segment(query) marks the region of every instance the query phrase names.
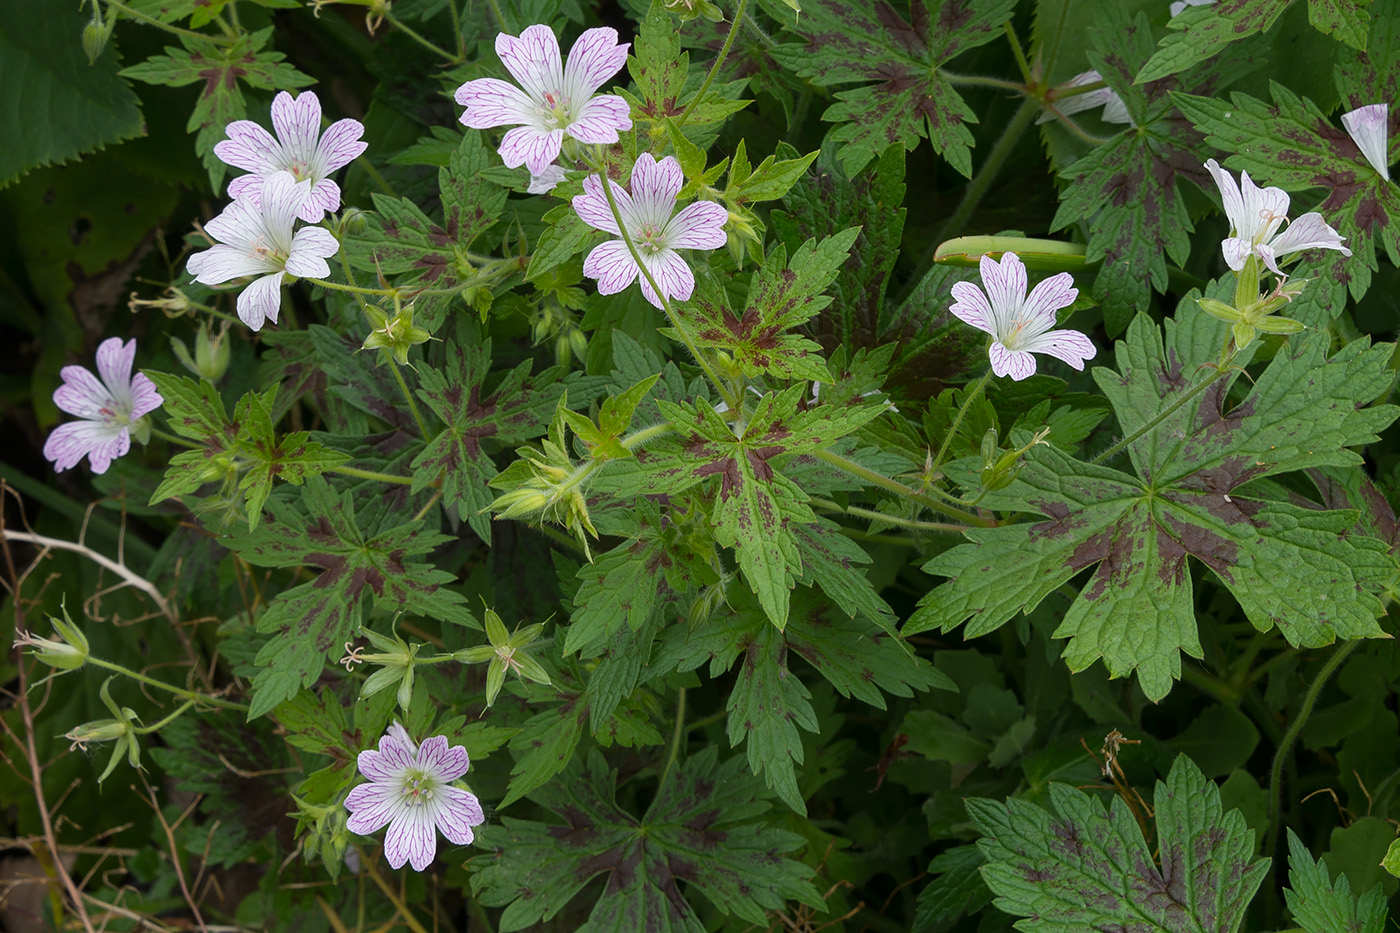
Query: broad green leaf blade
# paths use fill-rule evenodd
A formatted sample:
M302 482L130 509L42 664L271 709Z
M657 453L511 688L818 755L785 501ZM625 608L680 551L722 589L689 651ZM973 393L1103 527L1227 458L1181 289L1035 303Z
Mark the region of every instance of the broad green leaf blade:
M1053 813L1021 800L968 799L968 812L983 838L977 843L987 861L980 870L1000 909L1020 918L1017 927L1030 933L1067 933L1088 930L1129 929L1171 933L1205 930L1234 933L1267 870L1268 859L1254 859L1255 839L1238 810L1223 812L1219 790L1184 756L1178 756L1165 783L1157 783L1155 797L1157 859L1144 840L1138 824L1120 797L1114 795L1108 812L1099 799L1063 784L1051 784L1049 797Z
M870 5L833 0L812 0L803 4L801 14L787 28L803 37L804 42L781 45L771 52L776 60L821 88L858 84L863 87L835 92L837 100L823 115L824 120L839 124L829 138L841 144L840 158L848 175L852 176L895 141L912 151L923 137L962 174L970 177L972 136L965 124L978 121L970 108L938 68L964 52L997 38L1015 6L1014 0L913 0L909 23L885 0Z
M0 126L7 127L5 144L0 147L0 188L10 184L33 168L62 162L142 134L144 126L138 98L117 74L117 51L112 45L91 65L78 39L89 17L75 4L56 4L48 0L9 0L0 19Z
M1352 894L1349 879L1340 872L1334 884L1327 866L1320 859L1316 861L1290 827L1288 831L1289 859L1289 884L1284 893L1288 908L1295 922L1307 933L1383 933L1387 916L1385 897L1379 884L1359 897Z
M760 818L767 805L757 799L761 790L736 757L719 764L714 746L678 765L640 818L616 803L617 774L595 750L583 766L574 765L563 779L539 788L531 798L563 820L560 824L505 818L479 830L478 843L495 852L475 857L472 887L484 905L505 908L499 930L520 930L555 917L590 880L602 875L607 882L580 933L633 933L640 930L670 930L700 933L706 928L686 894L699 891L717 910L751 924L766 924L766 911L781 909L789 899L815 906L822 902L809 881L813 870L786 855L802 845L802 837L771 827Z
M1144 84L1176 73L1213 56L1228 44L1266 30L1271 27L1293 0L1221 0L1215 4L1188 8L1171 20L1170 28L1176 31L1163 39L1159 49L1137 71L1134 82Z

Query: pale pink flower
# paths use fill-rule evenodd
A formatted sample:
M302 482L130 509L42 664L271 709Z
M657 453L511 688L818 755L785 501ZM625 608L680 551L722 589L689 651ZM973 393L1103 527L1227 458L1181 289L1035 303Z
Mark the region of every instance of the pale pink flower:
M326 260L340 249L336 238L325 228L308 226L293 233L294 222L312 184L310 179L297 182L289 172L276 172L266 177L257 205L249 198L234 200L219 216L205 224L204 230L218 241L217 245L189 257L187 270L201 284L215 285L246 276L259 276L239 294L236 306L240 318L256 332L268 318L277 323L281 298L280 288L287 276L324 280L331 273Z
M103 474L114 459L127 453L130 446L130 430L134 422L160 406L164 400L145 374L131 373L136 351L135 339L124 343L114 336L100 344L96 355L97 377L83 366L69 365L59 371L64 383L53 393L53 401L58 408L83 420L61 424L47 438L43 452L59 472L72 468L87 456L94 473Z
M548 26L539 24L526 28L518 38L502 33L496 37L496 52L520 87L492 77L465 82L455 93L455 101L467 108L459 120L474 129L513 126L503 138L499 154L508 168L524 164L538 177L559 156L565 134L585 144L608 144L618 142L618 131L632 128L629 105L617 95L594 95L625 64L629 43L618 44L616 31L608 26L585 30L570 50L567 64L562 64L558 39Z
M1343 237L1326 223L1320 214L1313 212L1298 217L1280 234L1279 228L1287 218L1290 200L1286 192L1276 187L1258 188L1244 171L1238 186L1232 176L1211 159L1204 163L1220 190L1225 213L1231 224L1230 234L1222 243L1222 251L1229 267L1235 271L1242 271L1250 254L1256 255L1275 275L1283 276L1277 261L1290 254L1306 250L1323 248L1341 251L1346 257L1353 254L1342 243Z
M1084 333L1072 330L1052 330L1057 321L1056 312L1073 304L1078 292L1069 273L1061 272L1042 281L1027 295L1027 274L1024 264L1014 252L1006 252L1000 263L985 254L980 259L980 271L985 291L972 283L958 282L951 287L955 301L949 311L959 319L993 336L989 354L993 373L1019 381L1036 373L1036 362L1031 353L1043 353L1053 356L1082 371L1085 361L1096 356L1096 348Z
M436 834L439 830L452 844L469 845L475 837L471 827L484 823L485 815L476 796L449 783L465 775L470 763L465 747L448 745L447 736L433 736L418 747L399 723L394 722L379 742L379 749L359 752L358 769L370 782L353 787L344 802L351 815L345 824L350 831L367 836L388 824L384 855L395 870L408 861L414 870L423 871L432 863L436 852Z
M1131 124L1132 121L1125 104L1116 92L1107 86L1094 90L1062 98L1053 98L1053 105L1059 115L1068 115L1099 107L1103 108L1101 118L1107 123ZM1061 91L1103 81L1099 72L1091 70L1076 75L1057 90ZM1047 122L1056 117L1055 113L1047 111L1037 119L1037 125Z
M275 137L260 125L248 120L235 121L226 126L227 139L214 146L214 154L225 163L253 173L232 179L228 188L229 198L250 200L257 206L263 181L274 172L289 171L296 181L308 180L312 183L297 216L309 223L319 223L324 213L337 211L342 193L330 176L362 154L368 145L360 139L364 131L363 124L353 119L340 119L321 134L321 105L315 92L304 91L295 99L285 90L275 97L271 109Z
M695 283L693 274L676 249L715 249L726 244L724 225L729 217L726 207L713 201L696 201L675 214L675 200L684 183L684 174L677 160L669 155L658 162L648 153L641 153L633 168L630 193L616 183L611 183L612 194L629 235L643 263L666 298L684 300L692 295ZM585 259L583 274L598 280L598 292L606 296L623 290L640 277L642 293L656 308L664 305L641 272L622 238L598 244ZM584 193L572 199L575 211L588 225L616 236L621 236L598 175L584 179Z
M1389 181L1388 122L1388 103L1379 103L1361 107L1341 115L1342 125L1370 164L1384 178Z

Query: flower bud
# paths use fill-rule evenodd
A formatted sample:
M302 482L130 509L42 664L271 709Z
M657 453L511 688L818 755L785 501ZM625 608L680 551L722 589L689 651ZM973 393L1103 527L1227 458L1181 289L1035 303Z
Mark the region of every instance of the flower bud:
M183 340L171 336L172 350L183 366L194 375L212 383L217 383L227 371L231 353L231 344L227 338L229 324L224 321L218 334L212 334L207 322L201 322L195 341L195 352L192 358Z
M413 347L431 340L431 333L413 324L413 311L411 306L400 308L391 316L376 307L366 306L366 313L371 320L373 329L362 345L362 349L386 349L399 365L408 365L408 351Z
M1223 321L1232 323L1241 320L1241 313L1233 307L1217 300L1206 298L1201 298L1196 300L1201 309L1211 316Z
M49 616L49 620L58 638L54 639L39 637L17 630L14 646L34 648L33 655L42 662L60 671L76 670L84 665L90 654L89 642L81 630L73 623L66 610L66 605L61 608L63 620Z
M112 33L113 22L102 23L99 18L95 17L84 28L82 32L82 46L90 64L94 64L103 53Z

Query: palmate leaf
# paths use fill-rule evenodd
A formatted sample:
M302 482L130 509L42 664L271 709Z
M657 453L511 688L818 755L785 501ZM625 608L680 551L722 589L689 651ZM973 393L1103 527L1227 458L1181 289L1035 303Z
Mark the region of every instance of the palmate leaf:
M781 632L766 623L760 614L748 609L709 620L704 628L693 631L673 627L658 654L655 665L689 671L707 663L710 678L721 676L742 656L743 662L728 702L728 736L732 747L745 742L750 768L793 810L805 814L806 806L798 786L796 768L804 759L800 730L815 733L819 729L809 690L788 666L794 654L809 662L842 696L851 696L884 710L886 693L907 698L916 689L957 689L951 680L864 618L844 618L807 590L799 592L788 626Z
M724 289L709 277L704 277L694 298L684 305L684 313L693 318L695 339L699 344L728 352L747 376L770 374L783 378L830 382L831 375L821 357L821 346L806 337L788 331L805 323L833 301L823 293L837 277L860 230L854 226L822 240L809 239L793 253L790 263L785 245L772 250L751 283L744 308L737 312L730 309Z
M495 497L487 484L499 472L495 463L483 449L483 440L508 448L542 434L566 387L554 373L531 379L531 362L521 363L488 392L483 385L492 363L491 340L473 340L474 328L449 344L443 368L422 370L418 394L446 426L413 461L413 493L441 482L444 507L453 508L484 542L491 542L490 516L482 512ZM581 394L577 401L586 403L587 395Z
M1234 933L1268 868L1269 859L1254 859L1255 835L1237 809L1224 812L1219 791L1184 754L1177 758L1165 782L1158 782L1154 794L1156 846L1149 846L1126 803L1116 794L1107 812L1099 799L1063 783L1050 784L1050 811L1015 797L1002 802L976 798L967 800L968 813L983 836L977 843L986 860L980 874L997 898L994 906L1021 919L1015 925L1028 933L1131 930L1147 933Z
M441 222L429 217L410 199L396 199L374 193L375 212L366 215L367 229L347 235L342 242L354 267L398 278L397 285L419 284L436 289L448 289L470 281L476 272L468 252L473 243L499 220L509 192L481 173L498 162L476 131L468 129L446 167L439 168L439 191L444 216ZM432 332L442 323L454 295L447 293L421 297L415 305L418 325Z
M719 544L733 548L740 568L771 621L780 628L786 624L790 588L803 571L798 546L789 525L816 521L801 489L779 471L786 457L823 448L878 416L885 408L879 404L822 405L797 412L806 387L801 384L759 400L742 435L736 437L733 430L707 402L696 405L658 401L662 414L676 428L681 440L640 453L635 459L642 469L631 476L630 493L678 493L718 476L718 495L711 517Z
M473 889L484 905L505 907L498 927L503 933L523 929L556 916L593 877L605 876L604 890L578 933L634 933L642 930L702 933L706 928L687 898L687 892L700 892L720 911L753 924L766 925L765 911L780 909L789 899L819 907L822 901L809 881L813 870L785 854L802 846L802 836L768 826L760 817L769 804L757 799L762 789L745 772L738 758L719 763L713 746L677 766L640 819L616 803L617 774L596 750L559 780L538 789L531 797L562 819L562 824L506 818L479 831L478 844L492 851L473 858Z
M346 640L363 619L366 598L387 609L465 625L474 622L461 594L440 588L455 577L426 563L409 560L448 540L448 536L418 531L419 522L410 522L370 532L359 527L351 493L339 494L318 476L306 481L299 509L273 498L269 504L270 514L250 533L225 539L223 544L257 567L318 567L321 572L313 579L278 594L258 619L258 631L275 633L258 653L257 664L262 670L254 677L249 718L256 718L315 682L324 669L326 651Z
M1215 4L1189 8L1173 19L1170 25L1174 32L1163 39L1160 47L1142 67L1134 80L1145 83L1176 73L1214 56L1228 44L1268 30L1295 0L1220 0ZM1365 49L1367 30L1370 18L1364 7L1368 0L1308 0L1309 19L1314 27L1357 49Z
M1379 240L1392 264L1400 265L1400 230L1392 218L1400 217L1400 190L1371 167L1347 133L1336 126L1310 101L1277 84L1271 84L1274 105L1237 92L1230 101L1182 94L1173 96L1179 108L1207 135L1209 143L1229 153L1224 163L1230 168L1247 171L1259 185L1275 185L1291 192L1323 188L1323 199L1311 206L1292 205L1289 212L1293 218L1314 209L1344 236L1354 256L1348 257L1338 251L1327 251L1321 267L1323 280L1346 284L1354 298L1360 299L1370 286L1373 271L1378 268L1374 247ZM1400 141L1392 131L1390 151L1394 159ZM1392 129L1400 128L1400 112L1392 113ZM1214 195L1213 183L1205 188Z
M1181 651L1200 658L1187 555L1206 565L1233 594L1252 623L1263 632L1276 625L1292 645L1318 647L1338 639L1379 636L1377 591L1393 581L1397 566L1385 543L1356 530L1357 513L1272 499L1246 484L1257 478L1322 465L1356 468L1362 459L1346 447L1371 442L1397 415L1395 406L1361 407L1391 384L1385 362L1393 348L1357 340L1328 359L1326 333L1293 340L1280 351L1241 403L1222 410L1234 372L1183 405L1128 447L1134 473L1081 462L1054 448L1036 447L1013 484L983 501L987 507L1037 512L1047 520L967 532L971 541L935 557L924 570L953 578L927 595L905 629L906 635L940 625L947 631L968 619L968 636L991 632L1020 611L1031 612L1047 594L1087 567L1098 567L1054 634L1071 639L1063 654L1073 671L1102 659L1112 677L1136 672L1146 696L1160 701L1180 674ZM1226 335L1225 326L1196 309L1191 293L1166 326L1165 345L1155 325L1140 315L1117 347L1119 372L1097 367L1093 375L1112 403L1124 433L1133 433L1211 375L1200 367L1214 358ZM1213 294L1234 289L1227 279Z
M199 82L204 84L187 124L187 131L196 133L195 147L207 170L213 190L219 192L228 167L212 153L214 146L224 138L227 123L247 117L247 109L239 83L261 90L290 90L313 84L314 80L284 62L284 54L264 50L274 30L270 27L242 36L227 44L181 35L182 49L167 47L165 56L156 56L120 72L121 76L149 83L179 87Z
M1202 136L1175 109L1167 93L1178 86L1175 77L1135 86L1132 75L1152 49L1152 31L1145 14L1131 22L1111 21L1093 33L1095 47L1088 57L1110 88L1122 98L1134 124L1062 171L1061 175L1070 181L1051 226L1054 231L1082 221L1088 221L1086 262L1103 261L1091 293L1103 306L1105 325L1111 336L1121 333L1136 312L1147 308L1153 290L1164 291L1167 285L1167 258L1182 266L1190 255L1192 223L1176 186L1179 178L1193 179L1199 187L1211 187L1210 178L1203 165L1209 154ZM1243 54L1230 59L1228 77L1219 65L1194 70L1191 77L1191 90L1209 94L1254 65L1250 56Z
M1382 933L1386 926L1386 902L1381 885L1376 885L1359 897L1352 894L1349 880L1344 872L1339 874L1334 885L1328 866L1321 860L1314 860L1306 847L1290 828L1288 834L1289 856L1289 885L1284 891L1286 902L1295 922L1306 933Z
M972 136L965 124L977 122L976 116L938 68L962 53L997 38L1016 5L1015 0L912 0L910 23L884 0L871 5L840 0L803 0L800 17L784 27L800 35L805 41L781 45L771 51L775 60L821 88L860 84L859 88L836 92L837 101L823 115L824 120L839 124L829 138L840 145L839 157L848 175L852 176L893 143L912 151L921 137L929 139L935 150L964 175L970 177Z

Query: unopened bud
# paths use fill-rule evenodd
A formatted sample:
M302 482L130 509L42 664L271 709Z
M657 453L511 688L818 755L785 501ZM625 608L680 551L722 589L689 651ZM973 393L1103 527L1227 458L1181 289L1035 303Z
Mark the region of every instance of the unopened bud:
M1211 316L1223 321L1233 323L1241 320L1241 313L1235 308L1218 300L1207 298L1201 298L1196 300L1201 309Z
M47 638L17 631L14 646L33 649L33 657L60 671L76 670L85 664L90 654L89 642L83 632L73 623L64 606L62 608L63 620L50 616L49 620L58 639Z
M110 23L104 24L95 18L84 27L81 40L84 51L88 58L90 65L94 64L103 53L112 32L112 27Z

